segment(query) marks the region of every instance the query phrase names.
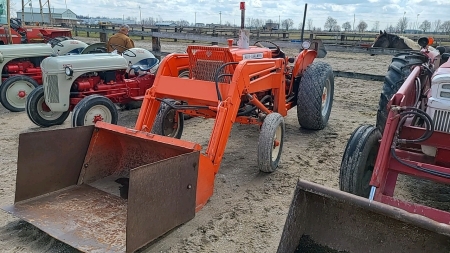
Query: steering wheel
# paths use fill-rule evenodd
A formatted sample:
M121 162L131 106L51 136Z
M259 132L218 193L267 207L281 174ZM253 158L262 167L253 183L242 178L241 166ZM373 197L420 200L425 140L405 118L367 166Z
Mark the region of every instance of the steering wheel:
M52 38L45 36L43 36L44 38L49 39L48 42L53 47L57 45L61 47L65 47L64 46L61 42L68 39L69 38L63 37L63 39L60 39L60 37Z
M272 54L276 56L278 56L280 54L281 50L279 46L273 42L269 41L257 41L253 44L255 45L253 46L264 47L260 42L263 42L271 44L275 46L277 48L275 49L270 49L272 50Z
M115 50L119 51L117 47L124 49L124 51L123 50L122 54L127 56L130 57L137 57L137 56L134 52L127 48L123 46L116 44L110 44L111 47ZM124 52L127 52L128 52L132 54L133 55L129 55Z

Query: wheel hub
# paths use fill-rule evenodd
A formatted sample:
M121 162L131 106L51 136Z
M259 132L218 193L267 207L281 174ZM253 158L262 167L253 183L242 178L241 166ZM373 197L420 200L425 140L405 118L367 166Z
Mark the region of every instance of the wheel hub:
M18 93L18 97L22 99L26 97L26 92L24 90L20 90Z
M95 115L93 118L93 123L95 123L99 121L103 121L104 120L102 116L103 115L97 114L99 115Z

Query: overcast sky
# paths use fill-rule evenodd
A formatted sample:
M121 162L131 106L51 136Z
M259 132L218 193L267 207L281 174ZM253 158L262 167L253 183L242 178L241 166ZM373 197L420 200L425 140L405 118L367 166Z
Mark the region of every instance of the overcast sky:
M355 19L355 27L363 19L368 25L371 30L375 22L379 20L381 30L390 25L396 26L399 19L405 15L412 24L421 23L425 20L432 22L438 19L442 21L450 20L450 0L316 0L312 1L272 0L247 0L246 5L246 17L274 20L276 22L289 18L294 19L294 26L297 28L302 20L305 3L308 3L308 10L306 19L312 19L314 26L323 28L325 21L328 16L335 18L340 26L348 20L352 26ZM136 17L139 23L140 16L139 6L140 6L142 19L150 17L166 21L171 20L175 21L183 19L191 23L195 21L199 23L224 23L228 21L232 24L240 25L240 18L239 1L232 0L121 0L50 0L51 7L60 8L68 8L79 15L118 17ZM20 9L21 0L11 0L16 9ZM35 7L39 6L39 0L32 0Z

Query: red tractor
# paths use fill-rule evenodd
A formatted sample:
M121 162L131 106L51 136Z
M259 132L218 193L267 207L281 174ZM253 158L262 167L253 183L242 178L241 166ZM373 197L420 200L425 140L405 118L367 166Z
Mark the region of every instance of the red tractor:
M4 27L0 27L0 45L5 45L9 44L9 36L11 35L12 44L37 43L46 43L55 38L71 38L72 36L71 30L67 28L49 28L37 27L33 26L23 27L20 19L15 18L11 18L10 20L11 34L9 34L8 29Z
M421 215L435 222L446 224L450 224L450 213L431 207L405 201L393 196L399 174L411 176L450 185L450 62L446 61L449 55L445 53L443 47L438 50L428 50L429 39L424 37L417 41L422 48L420 52L404 53L395 56L388 70L380 100L380 105L377 118L377 126L367 125L361 126L354 131L347 144L340 168L340 189L347 192L402 209L410 213Z
M62 124L72 111L72 126L94 125L99 120L117 125L118 111L115 104L128 109L139 107L144 97L146 90L153 86L154 74L159 65L159 61L150 51L140 48L133 48L123 52L123 55L112 53L88 54L53 57L46 58L41 64L43 75L43 85L32 91L27 98L26 105L27 114L31 121L40 127L47 127Z
M47 44L41 43L0 45L0 66L2 77L0 84L0 101L3 106L10 111L15 112L23 111L25 107L26 96L36 87L42 84L42 74L40 66L43 59L53 55L69 55L82 53L84 49L88 47L86 43L76 40L62 40L54 39Z

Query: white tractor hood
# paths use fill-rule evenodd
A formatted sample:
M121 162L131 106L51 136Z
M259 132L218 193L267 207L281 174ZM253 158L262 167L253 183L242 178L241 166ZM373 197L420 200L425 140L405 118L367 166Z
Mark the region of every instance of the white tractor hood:
M10 59L30 57L43 56L49 56L53 54L54 53L52 48L51 45L42 43L32 43L28 44L18 44L4 45L0 45L0 52L3 56L6 59Z
M102 71L124 69L128 68L127 60L120 55L112 53L101 53L97 54L88 54L74 55L51 57L46 58L42 61L41 66L42 72L46 74L55 74L64 73L66 67L70 67L74 73L78 73L82 72L84 73L98 71Z

